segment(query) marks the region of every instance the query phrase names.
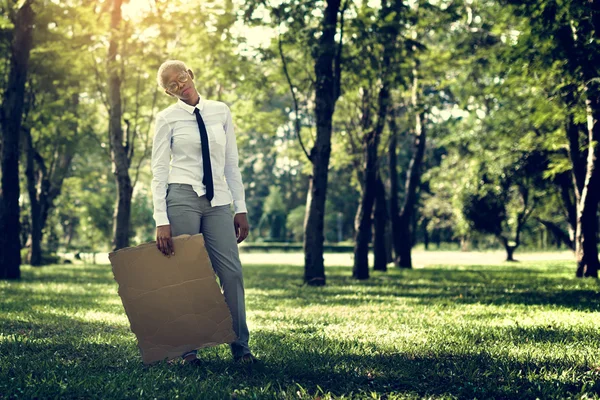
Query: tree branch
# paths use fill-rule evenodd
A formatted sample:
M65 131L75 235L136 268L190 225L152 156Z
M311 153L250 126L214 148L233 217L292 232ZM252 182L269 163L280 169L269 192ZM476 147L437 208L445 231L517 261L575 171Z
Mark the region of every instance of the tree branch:
M152 127L151 122L153 120L154 116L155 109L157 97L159 91L155 90L154 92L151 110L151 114L148 120L148 129L146 130L146 134L144 138L144 148L143 153L139 160L135 169L135 175L134 179L132 183L132 189L135 187L139 178L141 166L144 161L150 156L152 148L149 144L150 135L151 127Z
M292 96L294 105L295 116L294 121L294 127L297 138L302 149L304 153L308 160L312 163L312 159L306 149L302 140L301 133L301 126L299 114L299 110L297 98L295 92L295 88L291 80L287 66L287 62L283 50L283 46L280 33L278 36L278 43L279 53L282 61L283 69L285 76L289 86L290 92Z
M106 156L110 161L111 157L111 154L109 148L107 148L105 143L101 142L97 135L95 135L93 130L91 130L86 134L90 137L96 142L103 151Z
M100 96L100 98L105 107L108 112L110 112L110 107L106 98L106 96L103 90L102 89L101 83L100 74L96 60L93 53L89 53L93 61L93 69L95 74L96 82L97 89Z
M147 121L147 129L145 130L146 134L144 135L143 140L144 147L143 154L145 155L149 147L150 135L152 126L152 122L154 118L157 99L159 91L155 89L153 96L151 108L151 114L148 116Z
M132 183L132 191L136 185L139 178L141 167L142 164L149 154L149 152L146 148L143 155L140 158L136 167L135 172L135 177Z
M575 244L570 238L569 234L562 229L556 224L550 221L541 219L536 217L536 220L546 227L558 240L566 244L571 250L575 250Z
M346 0L340 11L340 36L339 43L336 56L335 57L334 74L335 78L334 87L334 99L338 99L340 95L341 91L341 63L343 46L344 24L345 21L344 16L345 12L349 5L350 0Z

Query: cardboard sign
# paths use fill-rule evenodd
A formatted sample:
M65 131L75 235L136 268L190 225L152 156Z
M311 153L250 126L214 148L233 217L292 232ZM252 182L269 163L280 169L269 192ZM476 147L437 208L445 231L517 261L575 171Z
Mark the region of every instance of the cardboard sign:
M232 328L232 318L214 274L204 243L203 235L181 235L173 239L176 256L166 257L156 247L155 242L147 243L136 247L123 249L109 254L115 279L119 286L118 292L121 298L133 332L137 338L143 361L146 364L161 360L177 358L187 351L235 341L236 336Z

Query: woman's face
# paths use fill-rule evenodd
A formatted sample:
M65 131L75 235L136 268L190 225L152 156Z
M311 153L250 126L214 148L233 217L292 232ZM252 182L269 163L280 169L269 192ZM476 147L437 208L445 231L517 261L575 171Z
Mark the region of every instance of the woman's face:
M162 75L166 93L183 101L190 100L197 95L195 86L193 80L194 76L192 71L188 69L187 71L180 69L173 68L168 70Z

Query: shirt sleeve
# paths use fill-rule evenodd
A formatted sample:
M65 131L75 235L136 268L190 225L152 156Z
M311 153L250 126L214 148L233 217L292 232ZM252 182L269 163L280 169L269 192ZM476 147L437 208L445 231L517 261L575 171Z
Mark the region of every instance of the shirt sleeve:
M166 196L171 154L171 143L172 131L166 119L161 116L157 116L155 123L155 131L152 150L151 166L153 177L151 186L153 197L154 211L153 216L157 226L166 225L170 224L167 213Z
M233 198L234 209L236 214L241 213L247 213L247 210L245 200L245 192L239 167L239 160L238 151L230 108L226 106L227 107L224 127L226 138L225 161L224 172L227 183Z

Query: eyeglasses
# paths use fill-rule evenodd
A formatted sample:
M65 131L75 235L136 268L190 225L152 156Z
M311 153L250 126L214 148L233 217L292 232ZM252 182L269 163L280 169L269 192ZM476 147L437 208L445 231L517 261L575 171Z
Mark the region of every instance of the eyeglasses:
M179 74L176 78L177 82L173 81L166 85L166 87L169 91L174 92L178 90L179 88L179 83L184 83L188 81L189 80L189 76L187 72L183 70L183 72Z

